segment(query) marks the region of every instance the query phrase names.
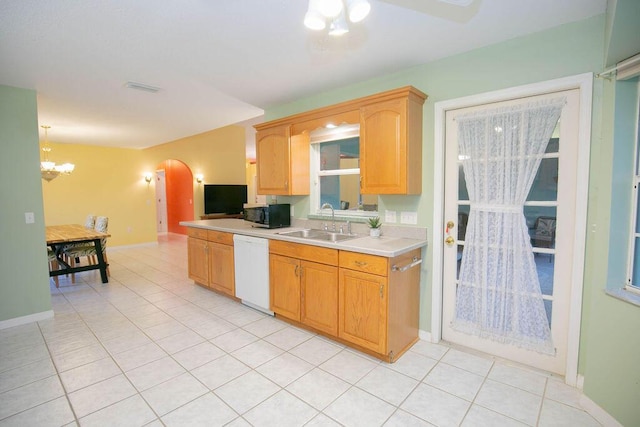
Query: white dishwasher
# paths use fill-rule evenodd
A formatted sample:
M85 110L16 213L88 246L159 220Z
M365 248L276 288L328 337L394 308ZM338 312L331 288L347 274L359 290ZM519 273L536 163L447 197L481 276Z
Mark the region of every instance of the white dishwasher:
M260 238L236 234L234 236L235 291L237 298L241 299L244 304L268 314L273 315L274 313L269 310L270 304L269 279L269 260L268 239Z

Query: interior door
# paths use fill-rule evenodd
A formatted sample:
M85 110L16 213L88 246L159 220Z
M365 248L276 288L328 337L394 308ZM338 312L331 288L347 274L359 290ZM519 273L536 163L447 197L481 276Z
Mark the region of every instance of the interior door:
M166 181L165 170L156 170L156 201L157 223L157 233L167 233L168 229L166 193Z
M471 107L446 112L445 187L443 253L443 309L442 336L444 340L563 375L566 364L574 236L574 224L577 178L579 98L578 89ZM456 293L460 267L465 248L465 236L470 209L470 203L461 159L458 155L458 131L455 118L463 114L528 103L532 101L558 98L563 96L567 98L552 137L543 156L536 176L524 206L524 214L529 231L538 277L556 354L549 355L454 330L451 325L455 315Z

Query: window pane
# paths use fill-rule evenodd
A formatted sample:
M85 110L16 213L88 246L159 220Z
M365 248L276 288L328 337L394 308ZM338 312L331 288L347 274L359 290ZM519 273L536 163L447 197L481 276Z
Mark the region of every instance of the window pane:
M538 277L542 294L552 296L553 292L554 284L553 280L554 276L555 256L551 254L534 253L534 255Z
M544 158L541 162L527 199L529 201L553 201L557 200L558 179L558 158Z
M320 168L321 171L359 168L359 137L341 140L321 143L320 148L321 161Z
M555 230L556 226L555 221L557 207L539 206L524 206L524 213L531 238L533 247L541 247L550 248L555 247L553 238L555 238ZM546 235L552 231L553 231L552 235Z
M640 286L640 238L635 237L634 242L634 249L633 247L634 253L633 265L632 286Z
M544 300L544 305L547 317L548 318L549 326L551 326L552 308L553 302L549 300Z
M328 176L320 177L320 207L325 203L329 203L336 210L356 210L377 211L377 195L360 195L360 184L359 175L355 174L350 175Z
M640 197L638 197L638 186L637 184L634 190L634 195L636 198L636 222L635 231L636 233L640 233Z
M545 153L558 153L559 151L559 138L555 137L552 137L549 141L549 142L546 148Z
M460 163L458 166L458 175L459 173L458 182L458 196L459 200L469 200L469 197L466 182L462 164Z

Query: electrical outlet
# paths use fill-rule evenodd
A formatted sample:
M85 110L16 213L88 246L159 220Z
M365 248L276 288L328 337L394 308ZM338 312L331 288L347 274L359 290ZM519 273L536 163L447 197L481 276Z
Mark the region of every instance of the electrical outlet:
M35 221L34 213L32 212L25 212L25 223L28 224L33 224Z
M294 205L290 205L290 216L293 217L295 216L295 212Z
M401 223L403 224L407 224L416 225L417 223L417 212L401 212Z
M396 211L386 210L385 211L385 218L384 222L387 223L395 223L397 222L397 218Z

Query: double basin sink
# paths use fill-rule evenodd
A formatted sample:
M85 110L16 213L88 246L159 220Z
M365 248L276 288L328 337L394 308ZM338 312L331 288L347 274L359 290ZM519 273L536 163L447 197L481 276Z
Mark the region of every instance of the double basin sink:
M277 234L285 236L300 238L323 241L334 242L338 242L351 239L358 237L356 234L347 234L336 232L332 232L327 230L307 229L291 231L284 231Z

